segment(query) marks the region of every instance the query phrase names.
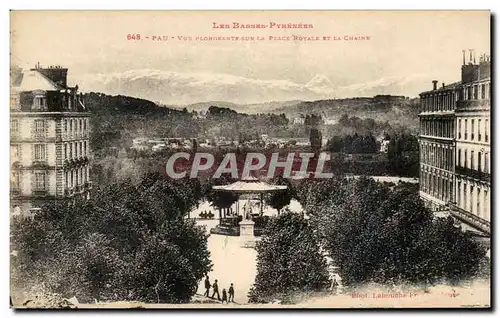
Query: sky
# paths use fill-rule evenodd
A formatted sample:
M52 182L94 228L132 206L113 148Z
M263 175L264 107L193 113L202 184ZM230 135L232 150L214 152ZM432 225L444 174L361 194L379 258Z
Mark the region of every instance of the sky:
M285 80L304 85L317 75L327 77L335 88L380 81L389 78L434 78L447 83L459 80L463 49L475 49L477 55L490 52L490 15L488 11L309 11L302 12L292 11L281 12L273 11L178 12L156 11L13 11L11 15L11 62L27 69L39 62L43 65L62 65L69 68L70 78L75 81L97 74L119 73L145 69L181 73L225 74L255 80ZM169 40L165 41L145 40L144 36L263 36L266 41L232 41L210 42ZM212 24L253 23L306 23L314 25L312 29L214 29ZM370 41L268 41L269 36L284 37L294 35L308 36L370 36ZM140 34L143 41L127 40L127 34Z

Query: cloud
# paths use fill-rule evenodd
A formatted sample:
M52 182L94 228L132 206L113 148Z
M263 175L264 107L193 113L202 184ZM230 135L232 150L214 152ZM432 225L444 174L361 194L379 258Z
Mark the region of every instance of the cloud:
M378 94L401 95L413 97L417 96L421 92L430 89L432 79L430 76L423 74L417 74L412 76L390 77L386 77L371 81L368 82L355 84L338 88L338 94L345 97L366 96L373 96Z
M335 88L327 76L320 74L316 75L308 83L297 83L287 80L263 80L225 74L199 73L183 73L150 69L138 69L117 73L106 73L78 75L74 77L83 91L95 91L115 95L120 94L138 97L173 105L185 105L199 102L216 101L225 101L239 104L258 103L271 101L308 100L330 99L343 97L370 96L381 94L406 95L414 96L427 88L430 79L423 75L419 75L407 77L388 77L369 82Z

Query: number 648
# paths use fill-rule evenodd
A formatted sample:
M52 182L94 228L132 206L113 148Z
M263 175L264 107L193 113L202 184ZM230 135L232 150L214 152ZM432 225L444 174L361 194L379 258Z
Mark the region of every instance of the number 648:
M139 40L141 39L140 34L128 34L127 36L127 40Z

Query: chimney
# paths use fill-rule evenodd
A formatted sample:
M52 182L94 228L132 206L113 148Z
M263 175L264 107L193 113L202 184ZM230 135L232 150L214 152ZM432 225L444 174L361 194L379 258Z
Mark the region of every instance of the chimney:
M466 63L466 59L465 56L466 50L462 50L463 54L463 65L467 64Z
M443 81L442 86L443 89L445 87L445 83Z
M437 89L437 85L438 81L436 80L434 80L432 81L433 85L433 90L436 90Z

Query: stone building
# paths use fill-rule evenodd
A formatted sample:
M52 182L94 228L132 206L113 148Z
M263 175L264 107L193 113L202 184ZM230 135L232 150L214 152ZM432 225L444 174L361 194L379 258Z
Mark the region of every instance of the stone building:
M91 188L90 167L91 150L89 141L90 133L90 114L86 108L83 94L78 93L78 86L72 87L67 86L67 68L58 67L41 68L39 64L35 68L24 71L17 69L11 70L10 127L11 185L11 215L29 215L38 209L47 200L66 198L88 197Z
M454 113L458 97L457 94L460 84L456 83L449 85L443 85L439 89L437 86L438 81L433 81L433 89L420 94L421 103L420 122L420 195L431 209L439 209L447 204L453 197L454 192L453 188L454 174L454 128L455 122Z
M491 162L490 135L491 77L490 73L491 65L489 56L481 56L478 64L472 61L462 66L462 83L460 91L460 98L457 102L455 114L456 120L456 154L455 177L455 199L451 205L451 211L453 215L470 224L489 233L490 223Z
M490 56L481 56L477 64L471 50L470 59L466 64L464 51L461 81L448 85L443 84L438 89L438 82L433 80L433 89L420 94L420 194L427 206L436 211L447 211L468 226L483 233L489 234L490 228L490 87L491 80L490 71L491 65Z

